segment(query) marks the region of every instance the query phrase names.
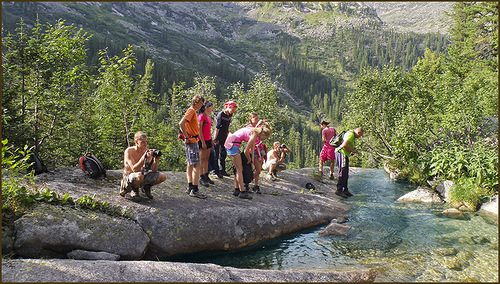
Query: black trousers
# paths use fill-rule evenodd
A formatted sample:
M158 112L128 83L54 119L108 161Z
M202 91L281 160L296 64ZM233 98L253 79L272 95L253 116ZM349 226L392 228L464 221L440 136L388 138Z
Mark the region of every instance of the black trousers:
M223 143L219 142L219 143L215 145L215 159L217 163L217 168L213 169L217 172L221 173L226 172L226 161L227 153Z
M335 157L337 165L338 174L339 174L337 185L337 191L346 191L348 190L348 186L349 164L349 157L346 155L341 154L343 153L336 152Z

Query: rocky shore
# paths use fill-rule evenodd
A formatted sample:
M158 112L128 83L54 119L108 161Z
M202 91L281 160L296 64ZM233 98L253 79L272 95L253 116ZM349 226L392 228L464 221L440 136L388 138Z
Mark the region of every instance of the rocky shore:
M121 171L109 171L106 179L96 180L85 177L79 168L71 168L37 176L36 184L62 194L68 193L75 199L87 195L100 202L107 202L112 208L118 208L119 214L108 214L96 211L78 209L70 206L51 205L42 203L16 221L12 230L4 235L4 253L10 253L21 259L3 260L3 281L34 281L34 276L18 277L24 269L30 269L32 275L40 274L38 278L44 281L193 281L259 281L323 281L373 281L375 275L366 271L336 272L303 272L304 275L281 271L268 271L238 270L210 265L201 265L145 261L159 259L177 255L208 251L227 251L245 247L259 242L338 220L346 220L347 205L340 202L334 194L334 181L313 180L312 169L291 170L280 173L280 180L272 182L264 179L261 185L262 194L252 194L253 200L244 200L231 195L233 184L232 178L215 179L215 184L208 188L202 187L200 191L208 195L207 200L190 197L185 193L185 173L167 172L167 181L153 188L154 199L129 200L118 195ZM149 268L169 274L146 273L142 276L128 276L129 271L135 271L137 267ZM182 275L168 272L181 265L191 265L185 269L199 271ZM74 278L69 278L64 271L78 271ZM315 190L304 189L307 182L315 184ZM105 267L121 272L116 274L106 273ZM89 275L80 273L86 267L94 272ZM201 276L206 269L212 271L211 276ZM84 259L88 261L67 260L68 258ZM35 260L39 258L55 258L52 260ZM200 279L192 275L200 275Z

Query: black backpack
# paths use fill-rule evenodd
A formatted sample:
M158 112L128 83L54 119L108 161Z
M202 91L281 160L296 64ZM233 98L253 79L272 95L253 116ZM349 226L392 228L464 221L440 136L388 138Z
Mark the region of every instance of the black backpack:
M100 177L106 177L106 171L103 166L101 162L92 154L90 153L86 153L85 155L80 157L79 159L79 163L81 168L85 174L85 175L90 177L94 179L96 179Z
M346 131L344 131L346 130L342 131L330 139L329 144L334 147L339 147L343 142L343 138Z
M40 158L38 154L34 152L31 152L29 159L30 166L28 168L28 172L34 171L34 174L37 175L48 172L46 165L43 162Z

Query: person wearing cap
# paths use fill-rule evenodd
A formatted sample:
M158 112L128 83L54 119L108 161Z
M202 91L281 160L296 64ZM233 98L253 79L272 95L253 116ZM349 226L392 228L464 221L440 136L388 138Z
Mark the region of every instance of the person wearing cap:
M319 172L322 177L323 175L323 166L325 162L330 161L330 173L329 178L334 180L334 174L333 176L334 171L335 157L335 148L330 145L329 141L336 135L336 131L334 127L329 127L329 122L323 120L320 124L322 131L322 140L323 144L322 149L320 153L319 160Z
M229 133L229 129L232 118L237 109L237 103L231 100L224 104L224 109L220 112L218 114L216 118L216 127L213 142L215 149L215 159L217 162L217 168L214 170L219 179L224 177L222 176L230 176L226 171L226 165L225 161L227 156L227 153L224 144L226 140Z
M335 193L337 195L345 198L349 197L353 195L348 189L349 160L350 156L359 152L354 148L355 144L355 140L363 136L364 132L363 128L359 127L354 130L350 130L345 133L343 137L343 141L341 145L335 150L338 170L339 176L337 184L337 189Z
M277 141L273 143L273 149L267 153L267 159L263 166L263 169L268 171L268 178L273 181L277 180L277 172L282 171L286 169L285 158L289 150L285 144L281 144Z
M205 198L207 197L200 193L198 186L200 175L200 157L198 140L199 141L200 130L196 113L204 104L204 98L199 95L195 95L192 100L192 104L187 110L179 123L180 130L182 131L185 147L187 164L186 171L186 175L188 183L188 193L190 197Z
M200 131L200 138L198 143L200 150L200 184L207 187L211 184L215 184L208 175L208 169L209 157L212 147L212 141L211 130L212 122L211 117L213 110L213 105L210 101L206 101L203 106L199 109L198 113L198 120Z

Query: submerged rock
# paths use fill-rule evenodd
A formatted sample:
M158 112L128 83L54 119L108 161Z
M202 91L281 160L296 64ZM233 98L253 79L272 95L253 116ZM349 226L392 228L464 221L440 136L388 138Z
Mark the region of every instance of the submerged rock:
M341 235L345 235L350 228L350 226L348 225L336 223L337 222L332 221L326 228L319 232L319 235L322 236L327 236L334 235L332 236Z
M400 202L410 202L431 203L441 203L443 202L437 193L431 189L426 187L418 187L417 189L408 193L404 195L397 200Z
M441 213L441 214L447 217L456 219L467 220L471 218L467 215L467 214L462 211L455 208L449 208L445 210Z

